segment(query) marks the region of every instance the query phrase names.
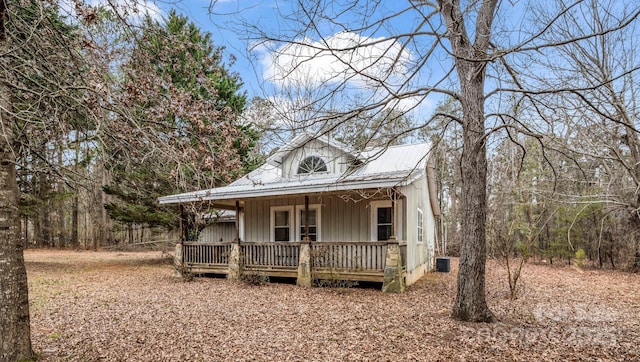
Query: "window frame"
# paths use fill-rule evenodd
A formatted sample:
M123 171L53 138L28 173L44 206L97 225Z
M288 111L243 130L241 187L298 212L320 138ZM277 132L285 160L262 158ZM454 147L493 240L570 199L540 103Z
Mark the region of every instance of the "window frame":
M370 232L370 237L371 241L378 241L378 230L377 215L378 209L383 208L392 208L392 200L381 200L379 201L371 201L369 205L371 210L370 213L370 221L371 225ZM393 214L392 217L392 222L396 221L395 222L397 229L397 220L393 220Z
M318 155L311 155L301 159L299 163L298 164L296 175L310 175L317 174L328 173L329 171L328 165L324 158ZM310 170L306 172L300 172L302 166L305 161L309 160L311 159L316 159L321 161L324 168L324 170L316 170L314 167L314 170Z
M293 234L291 230L294 226L295 227L293 218L295 210L294 211L294 206L271 206L270 209L270 241L275 243L275 227L276 229L275 220L275 216L276 212L281 211L287 211L290 213L288 214L289 240L287 241L278 241L281 242L289 242L293 241L292 238L295 238L295 229Z
M369 202L369 239L372 241L378 241L378 223L377 219L378 213L378 208L383 207L391 207L391 200L377 200ZM404 220L407 215L405 215L405 201L401 198L396 199L396 217L394 221L395 222L396 240L404 240L405 234L407 230L404 229Z

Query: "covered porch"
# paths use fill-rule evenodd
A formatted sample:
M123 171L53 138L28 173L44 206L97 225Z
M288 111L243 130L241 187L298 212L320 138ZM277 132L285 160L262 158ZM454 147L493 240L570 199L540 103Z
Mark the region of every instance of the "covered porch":
M393 240L373 242L313 242L309 240L301 242L221 242L217 243L185 242L176 246L176 262L181 269L194 273L205 273L231 275L237 270L241 273L254 273L270 277L286 277L300 279L308 278L312 280L334 279L354 281L385 282L385 269L392 264L399 267L403 278L406 271L404 260L406 260L406 242ZM237 250L237 261L233 260L232 255ZM305 271L310 274L305 276ZM388 261L389 256L392 260Z
M264 224L266 210L261 213L247 211L248 206L257 202L249 200L234 200L234 219L232 228L225 227L227 237L233 236L232 241L215 241L217 236L193 241L193 234L187 230L183 231L184 241L176 246L175 261L177 270L197 274L224 274L230 279L241 279L243 274L247 273L270 277L281 277L296 278L298 284L304 286L312 286L321 280L334 280L379 282L383 284L383 291L398 292L404 291L407 254L407 242L396 240L396 193L394 192L387 208L380 208L385 223L375 224L376 232L380 229L380 235L384 240L345 241L321 239L320 221L323 207L315 206L315 213L310 204L308 194L301 197L301 206L295 209L299 219L294 223L294 214L288 206L282 212L280 206L271 207L271 224L262 235L266 236L271 229L271 237L266 241L244 241L246 219L251 220L251 214L262 216L255 218ZM281 218L284 226L279 226L278 213L282 213L285 217ZM257 199L265 201L272 203L272 199ZM228 206L218 202L217 207ZM324 230L324 236L328 235L330 231ZM286 203L295 203L287 199Z

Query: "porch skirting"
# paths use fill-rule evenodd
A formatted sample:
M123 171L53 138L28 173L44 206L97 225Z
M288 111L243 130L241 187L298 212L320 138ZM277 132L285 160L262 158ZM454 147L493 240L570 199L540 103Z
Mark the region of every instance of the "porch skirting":
M392 240L382 242L231 242L209 243L187 242L176 245L175 262L178 272L222 274L233 280L240 279L243 273L254 273L270 277L295 277L299 286L311 287L315 280L337 280L383 282L383 290L389 292L403 292L406 274L406 242Z

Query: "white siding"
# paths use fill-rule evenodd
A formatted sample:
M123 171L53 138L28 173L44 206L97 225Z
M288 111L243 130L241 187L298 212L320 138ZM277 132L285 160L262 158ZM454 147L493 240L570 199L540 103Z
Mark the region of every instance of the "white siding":
M235 222L223 222L221 223L213 223L205 227L200 233L198 237L198 242L230 242L234 240L236 236L235 226Z
M435 244L435 221L429 200L427 181L426 176L422 176L409 185L402 187L401 191L406 197L406 229L407 253L407 270L410 271L424 263L428 263L428 270L433 269L433 256ZM423 212L423 231L424 229L423 243L417 243L417 210L419 207Z
M286 178L296 177L300 162L307 157L313 156L317 156L323 159L327 166L328 173L333 174L345 172L347 167L347 156L341 151L320 141L312 140L303 146L293 151L283 160L282 167L282 176Z
M358 202L347 201L336 195L314 195L309 197L309 203L313 205L320 204L320 229L321 241L369 241L371 237L371 212L369 206L370 200L362 200ZM271 207L280 206L294 206L294 214L304 207L304 196L298 197L286 197L274 199L250 199L245 201L244 215L245 227L245 241L253 242L270 241L270 221ZM403 201L399 199L398 214L398 219L404 219ZM398 239L403 239L405 229L401 222L397 226Z

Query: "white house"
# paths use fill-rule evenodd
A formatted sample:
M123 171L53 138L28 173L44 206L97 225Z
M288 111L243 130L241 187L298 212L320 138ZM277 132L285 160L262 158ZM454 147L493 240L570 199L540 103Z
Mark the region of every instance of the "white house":
M216 209L235 210L234 233L225 232L228 240L209 240L202 234L198 241L185 240L180 246L179 263L194 270L233 273L232 249L237 251L238 260L244 270L254 270L270 275L299 277L308 268L311 280L330 276L353 280L384 281L390 261L390 246L398 246L402 281L409 285L434 268L435 221L439 214L435 183L435 173L430 159L431 147L427 143L384 147L355 153L342 144L326 136L315 137L305 133L296 137L270 157L262 166L225 187L161 197L160 204L206 203ZM306 259L299 253L307 243L310 255L309 266L301 265ZM218 236L220 232L204 230Z

